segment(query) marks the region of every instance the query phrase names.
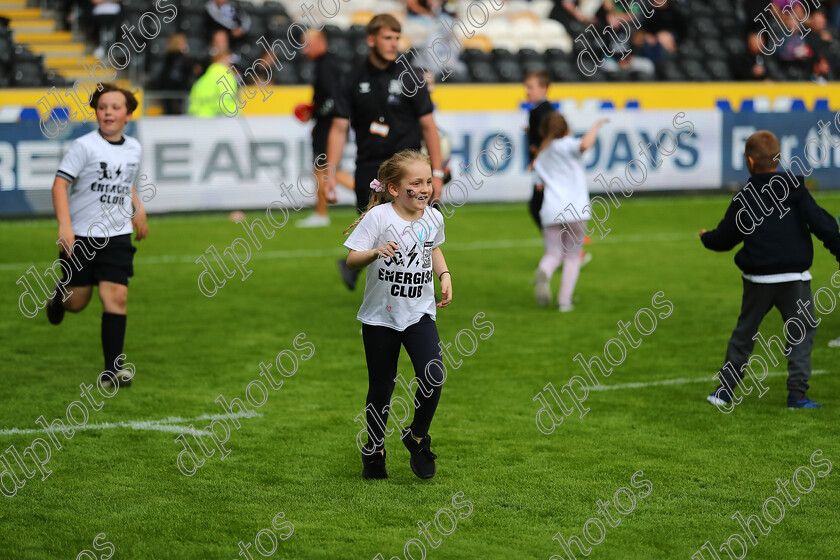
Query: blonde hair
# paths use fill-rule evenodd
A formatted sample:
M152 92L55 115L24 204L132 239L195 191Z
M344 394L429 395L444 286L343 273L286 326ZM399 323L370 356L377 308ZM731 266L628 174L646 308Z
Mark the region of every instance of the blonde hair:
M416 150L408 149L397 153L381 164L378 170L376 179L379 181L383 188L382 192L372 191L368 205L364 211L347 229L343 231L345 235L359 223L370 210L374 207L384 203L392 202L394 198L389 191L388 185L398 185L404 177L405 171L409 163L419 160L431 166L429 157Z
M541 144L535 154L535 158L555 139L564 137L568 131L568 125L566 120L560 113L552 112L543 117L539 126L539 132L543 139Z

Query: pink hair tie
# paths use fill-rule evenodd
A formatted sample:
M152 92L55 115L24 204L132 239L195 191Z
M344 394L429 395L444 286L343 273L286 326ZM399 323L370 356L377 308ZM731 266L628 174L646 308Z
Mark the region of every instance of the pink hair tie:
M383 192L384 188L381 184L377 179L374 179L370 184L370 188L376 192Z

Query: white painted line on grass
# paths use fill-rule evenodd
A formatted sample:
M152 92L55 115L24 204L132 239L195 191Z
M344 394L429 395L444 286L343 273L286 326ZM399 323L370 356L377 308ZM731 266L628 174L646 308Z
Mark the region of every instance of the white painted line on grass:
M286 250L252 252L251 260L299 259L304 258L341 257L347 255L347 249L342 247L326 249ZM542 247L543 243L542 239L535 239L481 241L469 243L447 243L445 247L447 251L472 251L492 249L514 249L532 247ZM640 235L609 236L602 240L594 237L593 244L611 244L665 242L691 240L697 238L696 234L676 233ZM196 259L204 253L193 255L163 255L143 257L135 257L134 263L140 265L175 264L189 263L194 264ZM12 271L24 272L34 264L38 270L53 263L48 261L34 262L6 263L0 264L0 271Z
M600 385L588 388L591 391L602 391L626 389L644 388L654 386L673 385L677 385L695 383L706 383L714 381L714 376L695 378L682 378L648 382L640 382L610 385ZM787 372L769 372L766 377L776 377L789 375ZM828 373L826 370L814 370L811 375Z
M250 411L254 414L247 414L243 412L234 413L229 415L225 414L203 415L190 418L170 417L159 420L152 420L117 422L109 422L85 425L80 427L65 426L55 428L54 432L67 432L79 430L99 430L121 428L128 428L138 430L147 430L200 435L200 430L192 429L188 427L178 426L177 424L189 423L198 421L233 418L243 418L262 417L262 414ZM10 428L0 430L0 436L40 433L48 433L42 428L37 429L23 428Z

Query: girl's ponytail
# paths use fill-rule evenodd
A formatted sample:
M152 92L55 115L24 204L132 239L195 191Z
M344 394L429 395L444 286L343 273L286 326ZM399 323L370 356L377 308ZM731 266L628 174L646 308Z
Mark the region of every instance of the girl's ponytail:
M565 118L560 113L552 112L545 116L541 121L539 127L539 132L544 139L534 155L534 160L554 140L565 136L569 130L567 122Z

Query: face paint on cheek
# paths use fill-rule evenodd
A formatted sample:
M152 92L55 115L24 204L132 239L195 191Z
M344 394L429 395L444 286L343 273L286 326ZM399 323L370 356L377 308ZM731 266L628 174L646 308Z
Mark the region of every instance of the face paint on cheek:
M415 194L415 191L411 189L407 189L406 192L407 196L413 198Z

